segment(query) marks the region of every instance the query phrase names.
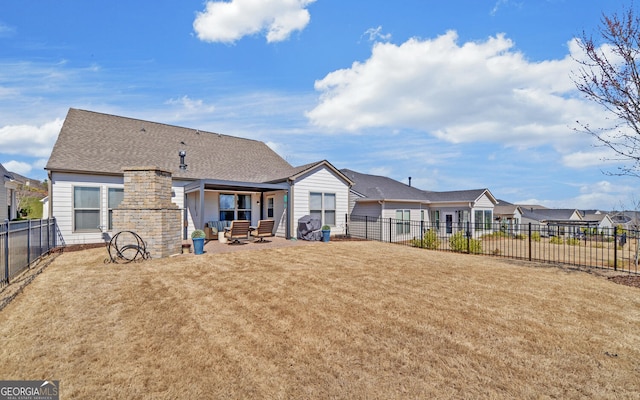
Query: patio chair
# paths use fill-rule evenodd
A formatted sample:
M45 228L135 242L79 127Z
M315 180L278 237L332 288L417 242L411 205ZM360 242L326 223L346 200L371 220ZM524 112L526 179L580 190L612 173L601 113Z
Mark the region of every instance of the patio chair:
M249 232L250 222L247 220L232 220L230 227L225 229L224 236L229 240L229 244L236 243L240 243L240 240L245 240L249 238Z
M264 237L270 237L274 236L273 234L274 220L259 220L258 224L256 228L250 232L251 236L257 238L256 242L265 242Z

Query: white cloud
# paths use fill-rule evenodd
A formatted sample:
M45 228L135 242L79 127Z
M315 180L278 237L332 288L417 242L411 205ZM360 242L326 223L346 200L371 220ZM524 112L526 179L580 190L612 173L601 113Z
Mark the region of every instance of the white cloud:
M557 200L542 200L534 198L516 201L520 204L539 204L550 208L587 209L592 209L611 210L630 207L633 203L634 194L636 193L635 187L623 184L616 184L609 181L604 180L596 182L574 185L578 187L579 193L577 196L569 198Z
M577 66L571 54L559 60L532 63L513 48L515 43L501 34L483 41L458 44L456 32L450 31L436 38L424 40L413 38L400 45L389 43L376 43L368 60L353 63L351 67L332 72L316 82L315 87L320 93L319 104L305 115L314 125L332 130L357 132L372 128L400 128L420 130L452 143L487 141L521 148L549 144L566 151L568 146L584 147L584 137L574 133L575 121L602 121L604 111L578 98L570 73ZM570 51L580 51L575 45Z
M185 95L180 98L170 99L165 102L165 104L177 107L173 118L177 120L186 120L190 117L194 116L198 117L202 115L213 113L215 110L215 106L205 104L203 100L199 99L192 99Z
M232 43L247 35L251 35L266 31L267 42L271 43L287 40L293 31L305 29L310 20L310 15L306 7L316 0L233 0L229 2L207 1L205 11L197 13L193 26L198 38L203 41L212 42Z
M63 121L57 118L56 120L46 123L41 126L23 125L8 125L0 128L0 149L2 149L2 153L9 154L16 154L35 157L49 157L54 144L62 126Z
M28 176L33 169L31 164L19 161L11 160L2 164L7 170L24 176Z
M377 28L370 28L366 30L363 36L368 36L368 40L370 41L374 41L381 40L386 41L390 40L392 35L390 34L383 34L382 31L382 26L378 26Z

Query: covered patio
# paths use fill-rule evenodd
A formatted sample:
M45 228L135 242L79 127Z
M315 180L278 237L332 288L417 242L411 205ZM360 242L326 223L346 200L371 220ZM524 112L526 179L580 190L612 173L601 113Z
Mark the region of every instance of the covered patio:
M206 222L241 220L249 220L252 226L257 225L258 221L264 219L271 219L275 220L274 234L281 238L288 239L292 237L290 224L291 206L289 202L291 187L288 182L270 183L261 183L215 180L199 180L184 186L185 202L185 214L184 219L189 223L184 225L183 238L187 240L189 232L188 225L196 229L204 229Z

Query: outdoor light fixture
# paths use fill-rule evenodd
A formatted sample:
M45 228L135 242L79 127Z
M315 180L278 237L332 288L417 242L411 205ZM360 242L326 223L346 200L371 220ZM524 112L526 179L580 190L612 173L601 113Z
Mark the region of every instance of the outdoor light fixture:
M180 161L180 166L179 166L181 170L186 170L187 168L187 164L185 164L185 161L186 151L182 150L179 151Z

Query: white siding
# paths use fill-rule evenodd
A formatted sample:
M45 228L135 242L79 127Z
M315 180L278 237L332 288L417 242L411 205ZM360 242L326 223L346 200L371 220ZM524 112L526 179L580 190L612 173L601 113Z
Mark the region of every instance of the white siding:
M357 202L352 210L351 215L360 216L364 216L377 218L381 216L381 205L377 202Z
M486 191L475 203L474 208L483 209L493 209L495 205L487 195Z
M8 189L5 188L4 182L4 178L2 174L0 174L0 222L5 222L3 221L9 218L8 211Z
M323 166L298 179L293 186L293 214L291 224L291 233L293 237L297 236L297 221L302 217L309 214L309 198L311 192L326 193L332 193L336 195L336 225L331 228L332 234L341 234L345 232L346 225L345 216L348 212L349 192L349 187L346 182L326 167Z
M64 173L52 173L51 180L51 192L48 200L52 202L52 217L55 217L62 236L66 244L75 244L98 243L109 241L113 232L107 232L108 218L108 188L124 188L123 176L106 176ZM99 187L101 201L100 224L106 232L102 233L98 228L95 232L73 232L73 190L74 186L93 187ZM182 209L183 205L183 183L176 182L179 186L172 187L172 202Z

